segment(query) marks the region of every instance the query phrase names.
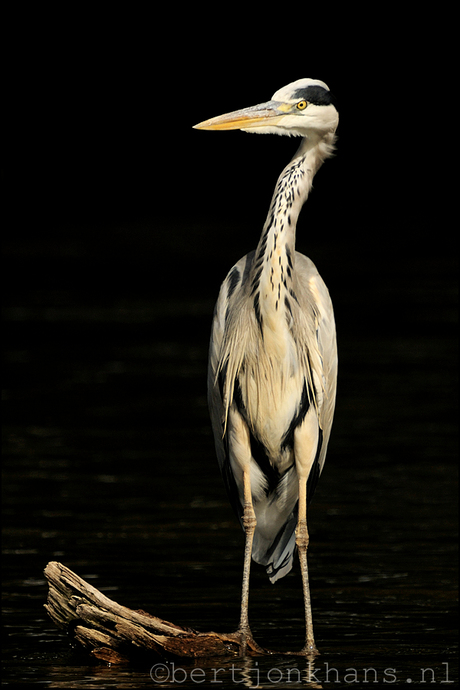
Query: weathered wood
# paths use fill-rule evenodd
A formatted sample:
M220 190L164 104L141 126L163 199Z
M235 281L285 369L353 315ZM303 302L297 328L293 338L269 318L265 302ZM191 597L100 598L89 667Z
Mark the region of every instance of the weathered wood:
M44 572L49 584L48 598L45 607L53 622L73 635L74 639L90 652L96 658L112 663L124 663L141 652L165 658L172 657L187 657L191 658L215 656L233 656L239 653L238 635L212 632L203 633L165 621L141 610L136 611L123 606L110 599L65 566L57 562L49 562ZM248 648L250 653L258 650Z

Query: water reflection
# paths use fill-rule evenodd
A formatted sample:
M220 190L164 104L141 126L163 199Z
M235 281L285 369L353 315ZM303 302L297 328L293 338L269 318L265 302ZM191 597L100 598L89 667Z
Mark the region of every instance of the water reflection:
M359 656L345 662L340 659L319 660L313 661L277 656L269 660L252 658L228 660L197 660L194 664L181 661L156 662L149 667L138 668L97 665L89 667L82 664L64 667L50 665L48 681L50 687L77 688L98 688L102 687L135 688L153 687L166 688L173 686L192 688L201 685L205 687L215 687L278 688L287 690L298 687L308 688L345 687L367 684L390 684L421 683L454 684L456 677L453 671L453 664L422 657L417 662L402 658L392 660L382 655L380 664L371 664Z
M324 687L316 680L315 664L314 660L302 659L298 660L292 658L288 661L285 657L276 657L267 659L261 658L246 657L232 660L233 661L213 659L213 665L198 661L194 666L177 662L160 662L151 666L150 675L155 685L163 687L173 684L221 684L225 686L239 685L243 687L252 688L286 687L299 686L310 688L319 688Z

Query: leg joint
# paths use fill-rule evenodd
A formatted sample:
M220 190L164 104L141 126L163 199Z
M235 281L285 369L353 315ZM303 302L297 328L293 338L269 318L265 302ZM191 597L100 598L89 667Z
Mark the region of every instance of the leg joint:
M245 503L244 507L243 520L243 525L245 529L255 529L257 522L254 510L252 504Z
M309 536L306 521L299 520L296 530L296 544L299 549L307 549L309 542Z

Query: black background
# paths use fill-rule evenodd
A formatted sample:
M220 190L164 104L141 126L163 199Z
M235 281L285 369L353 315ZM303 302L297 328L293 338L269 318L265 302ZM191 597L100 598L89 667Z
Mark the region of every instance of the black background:
M327 248L329 260L354 267L346 279L356 282L357 290L387 291L393 266L401 270L419 257L446 257L452 240L442 214L446 174L438 164L444 136L433 116L432 81L443 91L443 79L428 56L405 50L406 33L395 28L387 47L372 24L357 40L332 20L327 33L305 24L306 39L252 32L243 25L228 37L214 27L189 32L146 14L111 10L108 14L83 11L63 14L29 16L11 23L12 39L5 64L9 83L6 138L5 200L12 213L3 236L7 239L6 297L52 284L92 297L94 290L160 290L166 293L196 286L213 294L228 266L255 245L278 174L297 146L296 140L250 136L243 133L194 132L192 125L210 116L269 99L276 89L305 75L325 80L338 98L340 113L338 156L320 171L299 229L299 249L310 253ZM382 312L387 302L378 295L366 318L395 318ZM77 267L83 256L88 265L83 276ZM171 227L182 228L172 241ZM222 230L228 224L235 228L230 235ZM360 311L357 303L347 321Z

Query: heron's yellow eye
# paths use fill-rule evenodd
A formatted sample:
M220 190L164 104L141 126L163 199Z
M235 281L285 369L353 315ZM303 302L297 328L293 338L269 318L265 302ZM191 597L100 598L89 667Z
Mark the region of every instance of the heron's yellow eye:
M307 106L307 102L304 100L303 100L296 104L298 105L296 106L298 110L304 110Z

